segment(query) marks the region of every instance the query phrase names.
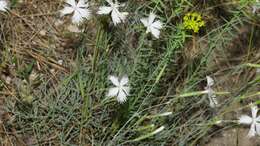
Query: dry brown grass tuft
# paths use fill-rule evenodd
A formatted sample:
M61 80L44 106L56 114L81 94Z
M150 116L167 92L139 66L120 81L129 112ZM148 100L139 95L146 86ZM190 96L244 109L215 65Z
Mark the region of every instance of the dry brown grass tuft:
M8 123L11 119L9 114L4 111L4 98L10 95L15 98L14 104L23 98L28 98L32 96L34 87L31 82L32 79L37 77L31 77L33 73L47 80L53 80L52 82L59 80L57 76L61 74L68 73L71 66L71 60L74 56L73 46L80 40L78 36L66 30L67 25L60 25L59 23L69 19L60 20L58 11L62 8L63 2L61 1L47 0L26 0L16 4L8 13L1 13L1 22L0 27L1 31L0 40L1 51L0 56L0 69L1 79L0 83L3 83L3 87L0 88L0 97L2 97L0 101L0 144L5 146L12 145L27 145L16 135L15 129ZM63 64L59 64L59 60L63 60ZM23 91L27 93L19 93L19 91ZM32 140L23 140L27 142ZM24 99L29 101L32 99ZM9 124L9 128L5 126Z

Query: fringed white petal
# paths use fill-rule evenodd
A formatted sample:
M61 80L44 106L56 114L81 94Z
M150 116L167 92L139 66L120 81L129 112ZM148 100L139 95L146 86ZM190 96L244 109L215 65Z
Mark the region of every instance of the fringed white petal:
M120 82L120 85L123 86L125 85L129 82L129 78L127 76L123 76Z
M207 82L207 86L210 87L214 85L214 81L210 76L206 76Z
M123 86L122 89L125 93L128 97L130 91L130 87L126 86Z
M256 132L259 137L260 135L260 123L256 123Z
M107 94L108 97L116 97L118 95L119 91L118 87L112 87L114 88L110 88L108 93Z
M119 86L120 85L118 77L114 76L110 75L112 76L109 76L109 80L116 86Z
M150 13L149 18L149 25L151 25L154 21L156 17L157 16L153 13Z
M117 97L117 101L122 104L122 103L126 102L127 98L127 97L126 93L122 90L120 90Z
M161 32L157 29L152 27L150 27L151 32L155 38L159 39L160 33Z
M252 118L254 118L254 120L257 116L258 109L257 106L253 105L251 107Z
M111 5L113 5L113 1L111 0L105 0Z
M209 96L210 106L211 108L215 108L218 107L218 100L217 102L216 96Z
M140 20L146 28L147 26L148 28L148 18L144 18L140 19Z
M122 22L121 21L119 14L120 12L116 9L114 9L111 14L112 20L114 24L115 25L116 25Z
M60 10L61 16L62 16L73 13L74 9L71 7L64 7L64 9Z
M260 117L259 115L256 119L256 122L260 123Z
M215 94L213 90L209 87L207 87L205 91L207 92L210 103L210 107L214 108L218 106L218 102Z
M246 115L242 115L239 119L238 123L239 121L239 124L243 124L250 125L252 122L252 118Z
M77 5L78 8L87 8L88 6L87 0L79 0L78 4Z
M84 19L90 19L91 15L90 11L87 9L79 9L75 11L74 12L74 13L72 17L72 23L77 24L81 23Z
M8 4L6 0L1 0L0 3L0 11L4 11L4 12L8 10L9 8L8 9Z
M78 9L79 14L80 12L81 17L85 18L86 19L90 19L91 15L91 14L90 10L86 9Z
M74 0L66 0L66 3L72 6L76 6L76 1Z
M72 23L77 24L83 21L83 17L81 15L79 11L74 11L74 13L72 17Z
M247 136L250 137L254 137L256 134L256 127L254 126L257 126L253 123L254 124L251 124L249 132Z
M160 21L156 21L150 26L156 28L157 29L161 29L162 27L162 23Z
M254 5L252 8L252 13L255 14L257 9L256 5L255 7Z

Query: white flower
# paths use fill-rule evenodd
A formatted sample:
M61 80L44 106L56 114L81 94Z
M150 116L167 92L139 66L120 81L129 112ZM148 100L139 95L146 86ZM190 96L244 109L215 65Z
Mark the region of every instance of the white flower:
M252 8L253 8L252 12L254 15L259 8L259 0L256 0L256 5L253 6Z
M62 17L63 16L69 14L74 13L72 17L72 23L76 24L80 23L85 19L83 18L89 19L91 15L91 13L89 9L87 8L89 7L88 0L79 0L77 4L75 0L66 0L66 3L70 6L65 6L64 9L63 8L60 12Z
M117 97L117 101L120 103L124 103L127 99L128 94L129 96L130 87L127 86L129 80L127 76L122 77L122 78L119 82L119 78L114 76L109 76L109 80L117 87L114 87L110 88L108 93L107 96L110 97Z
M248 135L248 137L252 137L256 135L256 134L259 135L260 135L260 116L257 117L258 108L257 107L252 105L251 108L252 117L250 117L246 115L242 115L239 119L238 123L241 124L251 125Z
M142 18L141 21L143 23L145 27L147 27L146 33L152 32L150 33L154 34L152 35L158 39L160 34L160 29L162 28L162 24L159 20L155 21L156 15L152 13L151 12L148 18Z
M260 69L259 67L256 71L257 75L258 74L260 73Z
M213 84L214 86L214 81L210 76L206 76L207 82L207 86L205 88L205 93L209 94L208 95L208 96L210 103L210 107L214 108L218 106L218 102L216 98L216 94L215 96L214 91L212 88Z
M129 14L126 12L119 12L119 8L124 6L124 5L119 3L117 2L119 1L115 0L115 2L114 4L112 0L106 0L109 4L111 6L101 6L98 11L97 14L107 14L111 13L112 20L115 26L116 25L120 23L125 21L126 17Z
M8 6L8 2L5 0L0 0L0 11L4 11L5 12L9 9Z

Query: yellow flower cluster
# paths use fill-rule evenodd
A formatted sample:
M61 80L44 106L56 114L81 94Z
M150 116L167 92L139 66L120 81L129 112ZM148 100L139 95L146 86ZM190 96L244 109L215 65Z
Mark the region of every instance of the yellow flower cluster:
M184 17L183 19L184 21L184 28L191 30L193 30L196 34L199 31L200 27L205 26L205 22L202 19L201 15L195 12L191 13L187 13Z

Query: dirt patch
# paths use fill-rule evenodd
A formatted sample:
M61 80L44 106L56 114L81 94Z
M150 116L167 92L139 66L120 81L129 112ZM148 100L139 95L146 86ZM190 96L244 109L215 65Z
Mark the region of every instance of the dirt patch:
M217 136L211 139L210 140L205 146L259 146L260 144L260 140L258 137L248 138L247 136L249 129L250 128L233 128L231 129L225 130L223 131Z
M247 106L252 102L260 98L255 96L251 98L247 98L242 100L233 100L239 96L239 95L244 94L256 93L259 89L259 85L253 86L248 85L248 83L254 80L258 76L257 69L242 66L243 64L248 63L259 63L260 59L260 45L257 40L259 40L259 28L256 26L247 25L249 26L242 26L236 34L238 34L230 41L231 43L227 44L219 44L220 47L216 48L212 54L212 60L208 63L208 67L214 72L215 72L214 76L216 81L216 87L215 85L217 91L227 91L231 93L224 96L219 96L218 99L221 104L228 104L228 106L222 108L220 113L225 113L222 117L223 120L237 120L240 115L244 114L251 113L248 108L241 110L241 107ZM260 142L259 137L248 138L247 135L250 127L244 127L240 125L238 126L244 128L231 128L223 130L221 129L219 133L213 134L206 146L259 146Z

